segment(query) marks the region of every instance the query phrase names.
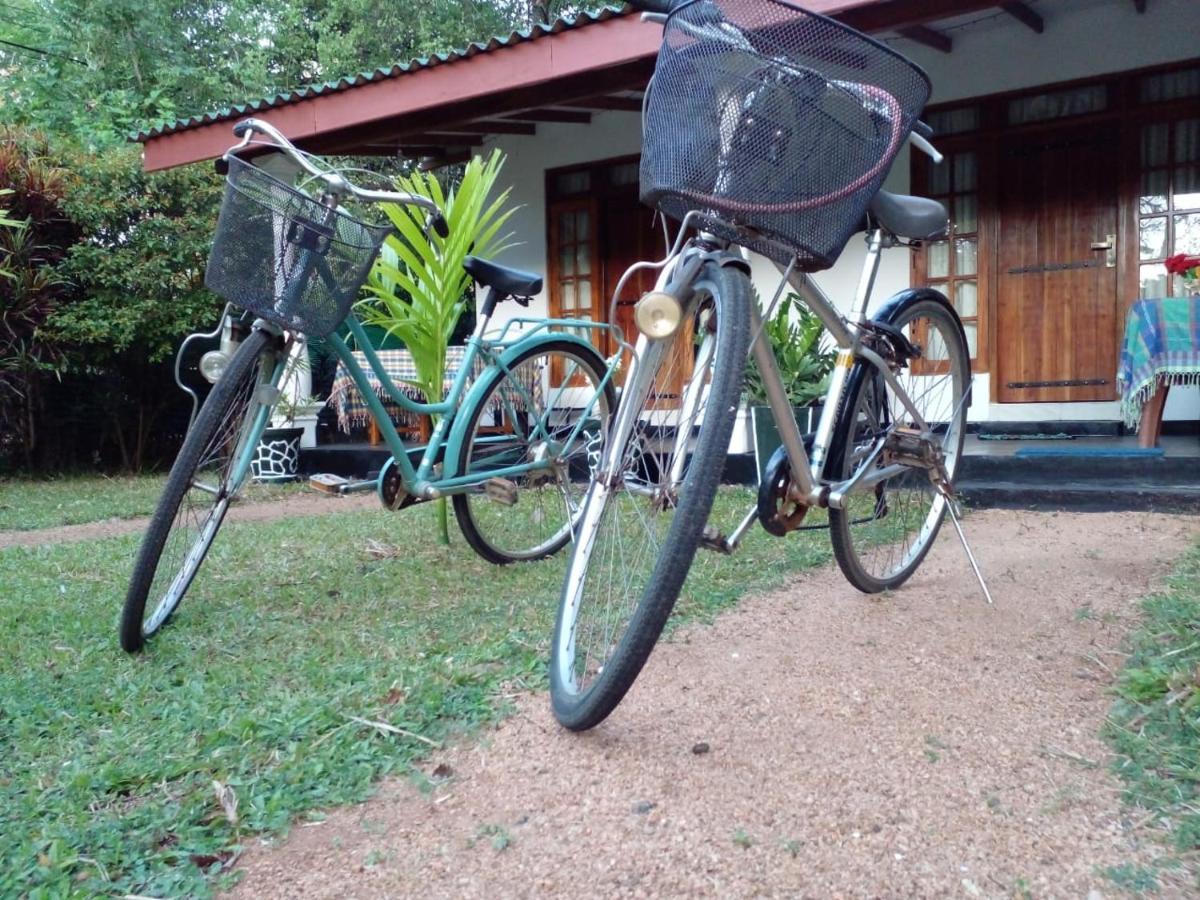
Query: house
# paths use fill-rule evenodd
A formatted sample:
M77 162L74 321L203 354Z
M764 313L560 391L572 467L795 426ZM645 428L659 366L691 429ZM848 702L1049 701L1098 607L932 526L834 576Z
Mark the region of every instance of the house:
M1126 311L1136 298L1177 292L1162 264L1174 252L1200 252L1200 7L1194 0L813 0L805 5L867 32L918 62L930 75L935 90L925 115L948 162L935 168L924 155L901 152L885 187L942 198L952 212L952 237L914 251L887 250L875 293L877 301L913 283L938 285L954 300L966 326L977 375L970 420L985 423L1088 423L1115 428L1121 417L1115 377ZM505 175L522 207L513 223L523 243L501 261L546 273L546 288L532 312L604 317L615 282L631 261L662 256L663 237L637 199L641 101L662 31L620 7L468 46L460 52L398 65L141 133L146 168L158 169L215 157L231 145L231 124L250 113L271 122L303 148L316 152L402 154L434 165L498 146L509 156ZM856 236L833 268L816 276L828 295L850 302L865 248ZM1176 388L1166 404L1167 429L1195 430L1200 413L1196 389ZM771 294L778 276L766 261L755 269L760 293ZM620 300L618 316L626 317L638 285Z

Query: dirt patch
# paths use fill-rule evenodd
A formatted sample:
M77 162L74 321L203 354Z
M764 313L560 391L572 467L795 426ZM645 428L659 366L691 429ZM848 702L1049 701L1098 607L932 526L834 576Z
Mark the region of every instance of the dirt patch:
M260 522L298 516L307 516L379 507L379 500L373 492L341 496L307 490L303 493L291 494L268 501L249 502L234 505L227 515L227 522ZM36 546L108 538L144 531L149 521L148 516L130 519L110 519L97 522L28 531L0 531L0 549L13 546Z
M555 726L544 695L521 698L515 715L474 743L440 752L425 765L426 774L449 774L428 793L393 778L366 804L334 811L321 823L301 825L276 849L254 842L238 864L245 874L233 897L524 896L584 893L597 896L996 897L1092 897L1119 894L1102 870L1123 864L1148 865L1161 850L1153 832L1123 807L1099 731L1111 699L1107 691L1139 601L1200 530L1200 520L1142 514L1059 514L989 511L973 514L967 524L997 603L985 607L957 544L947 531L910 585L889 596L870 598L855 592L832 567L797 579L788 588L744 601L713 626L693 626L658 648L625 703L596 731L576 736Z

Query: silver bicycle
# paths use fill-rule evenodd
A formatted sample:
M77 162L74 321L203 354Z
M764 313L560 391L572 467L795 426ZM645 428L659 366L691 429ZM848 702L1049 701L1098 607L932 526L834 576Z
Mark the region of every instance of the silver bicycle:
M681 224L678 240L665 259L632 267L658 269L656 287L635 308L640 333L600 465L594 470L576 530L552 643L551 690L554 714L569 730L589 729L609 715L632 685L664 627L699 547L731 553L756 520L773 536L801 528L809 509L826 509L835 558L849 581L862 591L877 592L903 584L922 562L953 503L953 485L962 452L971 376L966 340L958 316L944 295L929 289L905 290L866 315L882 249L944 237L948 215L937 201L885 193L878 188L905 139L937 157L917 117L929 96L929 81L917 66L873 39L781 0L695 0L667 9L668 0L633 0L649 19L664 23L664 39L645 105L641 198ZM816 433L802 436L795 425L750 280L747 249L771 258L782 274L772 307L789 285L820 318L840 351ZM759 367L784 444L766 467L755 502L728 536L707 524L720 481L749 352ZM852 234L866 228L868 252L854 301L844 315L807 275L831 266Z

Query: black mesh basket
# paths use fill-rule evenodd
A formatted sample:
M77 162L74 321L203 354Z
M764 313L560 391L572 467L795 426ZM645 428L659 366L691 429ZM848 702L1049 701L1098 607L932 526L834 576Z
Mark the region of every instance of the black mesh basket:
M795 254L807 272L830 267L861 222L868 206L928 98L931 86L923 71L898 53L846 26L778 0L693 0L669 16L648 98L640 176L642 201L677 219L697 210L704 229L784 263Z
M332 209L236 157L231 157L220 215L206 273L206 285L217 294L260 317L292 330L315 336L328 335L346 317L359 292L379 248L392 228L363 223L341 210Z

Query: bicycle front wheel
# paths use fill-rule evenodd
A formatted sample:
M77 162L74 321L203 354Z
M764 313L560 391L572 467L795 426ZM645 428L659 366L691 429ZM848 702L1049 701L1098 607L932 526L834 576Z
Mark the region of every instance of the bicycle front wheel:
M754 302L748 278L739 271L708 264L696 285L689 318L675 335L655 346L641 340L642 353L623 390L614 431L624 422L632 423L623 447L611 446L608 452L617 463L591 480L577 527L553 637L550 679L552 707L559 723L572 730L590 729L608 716L628 691L651 653L684 584L716 494L733 427L749 340L749 303Z
M862 592L875 593L900 586L913 574L933 544L946 513L946 499L939 493L927 469L911 467L867 489L850 493L845 508L828 510L833 553L847 580ZM966 428L966 395L970 382L969 354L961 324L950 304L933 291L913 293L887 320L923 351L920 357L898 366L897 379L923 420L934 429L951 485L960 463ZM885 439L899 429L916 429L915 420L898 395L872 365L863 361L856 362L835 427L828 472L843 480L857 473L881 437Z
M454 495L454 512L465 539L482 558L497 564L543 559L557 552L567 543L590 473L600 459L616 400L612 379L605 380L607 366L597 351L572 340L550 340L531 347L513 359L507 370L491 369L483 377L489 379L475 408L466 412L468 424L461 457L452 470L459 475L479 476L481 483L467 493ZM502 470L529 466L528 470L503 474ZM502 473L489 479L488 472Z
M282 339L254 329L241 344L202 407L171 470L167 483L144 537L130 583L120 623L120 641L126 652L134 653L169 620L192 583L248 469L248 456L265 426L270 405L264 405L258 388L275 377L282 354Z

